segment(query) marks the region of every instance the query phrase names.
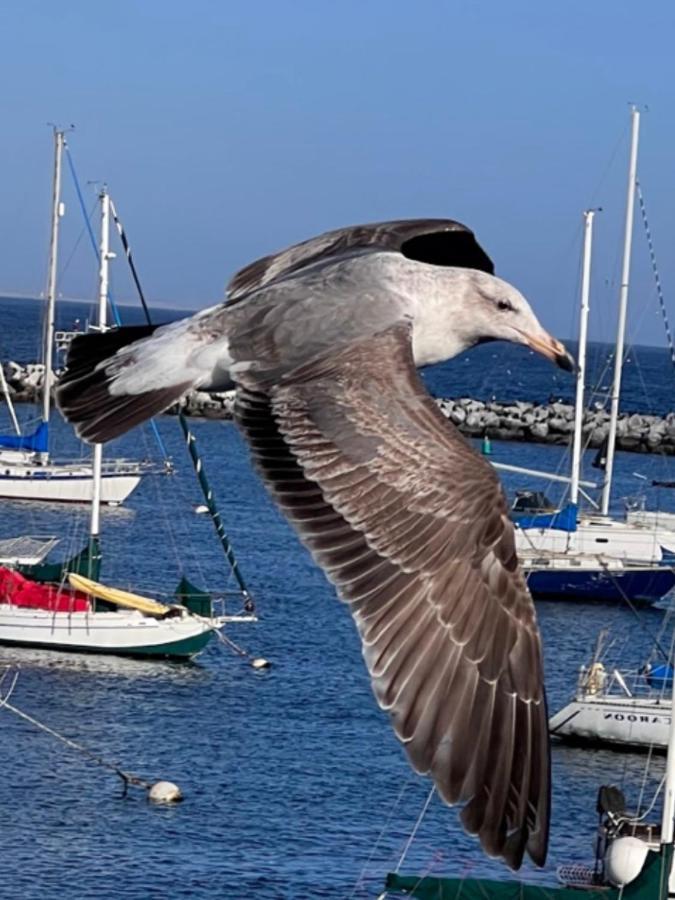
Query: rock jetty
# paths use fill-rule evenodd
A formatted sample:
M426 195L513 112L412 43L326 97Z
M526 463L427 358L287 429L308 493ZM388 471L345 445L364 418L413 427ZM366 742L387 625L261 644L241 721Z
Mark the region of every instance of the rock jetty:
M36 363L31 363L24 365L10 361L3 364L3 371L9 394L13 402L35 402L42 387L44 372L44 365Z
M574 408L571 404L560 401L543 404L520 401L510 403L486 402L467 397L455 399L437 399L438 407L466 436L476 438L487 436L491 439L565 445L571 443L573 431ZM619 419L617 431L617 448L624 451L675 455L675 411L662 416L638 413L623 413ZM14 362L4 364L4 373L13 402L32 402L37 399L42 385L44 367L39 364L22 365ZM186 415L214 419L228 419L232 417L234 391L214 394L194 390L184 399L183 411ZM584 442L592 448L599 448L607 437L609 426L609 412L599 407L585 412L583 422ZM173 407L168 413L176 413L179 407Z
M494 439L565 445L571 443L574 429L574 405L562 402L539 404L522 401L504 404L495 401L484 402L470 398L436 400L440 409L466 436L475 438L485 436ZM617 446L620 450L649 453L658 452L675 456L675 411L663 416L632 413L621 413L617 426ZM582 429L585 439L584 444L593 448L600 448L608 435L610 413L600 407L584 412Z

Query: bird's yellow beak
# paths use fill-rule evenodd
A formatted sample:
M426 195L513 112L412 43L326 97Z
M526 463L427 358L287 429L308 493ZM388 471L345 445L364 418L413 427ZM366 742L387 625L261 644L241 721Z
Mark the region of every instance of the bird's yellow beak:
M522 331L521 333L525 344L534 350L553 362L559 367L567 371L575 371L575 363L574 359L562 343L544 331L537 334L533 334Z

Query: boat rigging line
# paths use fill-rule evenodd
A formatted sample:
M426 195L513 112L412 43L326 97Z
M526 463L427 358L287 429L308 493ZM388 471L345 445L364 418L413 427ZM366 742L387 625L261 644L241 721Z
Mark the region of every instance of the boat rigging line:
M364 889L367 872L369 867L383 837L388 828L393 817L396 812L409 785L411 780L409 776L408 780L403 780L402 786L396 800L390 809L386 819L380 831L378 836L371 847L369 855L361 870L357 879L347 899L348 900L354 900L357 890Z
M393 873L398 873L410 849L420 827L425 816L436 789L434 784L432 786L405 845ZM388 895L387 889L378 896L377 900L384 900Z
M640 181L636 178L636 189L641 218L646 238L652 271L654 278L657 297L659 308L663 322L671 363L675 369L675 345L669 319L661 280L656 258L650 224L648 219L644 197ZM675 488L675 481L652 479L652 487Z
M80 207L85 223L91 246L100 266L100 250L90 221L91 217L87 212L85 202L68 143L64 140L64 150ZM171 461L154 419L150 419L150 426L158 446L162 454L167 472L172 471ZM117 305L109 287L108 290L108 297L115 322L118 327L122 324ZM111 211L114 215L112 200L110 200Z
M195 436L190 430L184 415L179 411L178 418L190 456L195 471L218 537L231 570L236 580L243 597L245 611L253 613L255 609L255 603L243 577L216 504L197 449ZM121 241L132 278L148 324L153 324L150 312L133 258L130 245L124 228L111 197L110 210ZM66 157L94 252L98 260L100 255L99 248L91 224L87 215L83 195L70 150L65 143ZM165 458L169 458L160 436L155 422L151 420L153 431ZM121 318L109 290L108 294L116 324L121 326Z
M255 613L255 603L241 573L209 484L196 445L195 438L188 427L183 414L179 413L179 420L192 462L218 537L231 571L237 583L245 612L251 614ZM125 231L105 185L103 185L99 197L101 201L103 219L107 224L107 215L111 215L117 229L140 301L148 324L152 324L150 313L132 256L130 246ZM66 144L67 160L95 255L101 269L112 254L108 252L107 238L108 230L106 223L102 228L107 241L98 245L85 207L82 193L72 157ZM222 634L219 627L191 610L192 617L203 622L217 637L220 642L238 655L247 659L254 670L269 668L269 661L262 657L256 657ZM99 320L103 323L106 304L110 303L116 325L121 325L121 319L106 279L100 285L99 308ZM167 461L168 457L155 422L151 421L155 435Z
M644 621L644 617L641 617L639 612L624 590L619 580L614 575L602 556L597 556L598 562L608 576L613 581L614 585L624 601L640 624L643 630L647 635L661 654L666 663L670 663L670 655L665 651L660 642L658 636L654 635Z
M211 488L206 475L203 464L196 445L196 439L189 427L184 413L179 408L178 419L195 472L218 538L233 575L243 596L245 610L252 613L255 609L255 603L241 572L231 543L227 534ZM150 312L132 255L127 236L114 204L111 199L111 213L119 234L129 267L148 325L154 325Z
M636 180L636 188L639 207L646 237L652 270L654 277L657 297L661 314L663 320L671 361L675 368L675 347L672 335L665 302L659 271L657 265L650 226L647 216L643 193L639 180Z

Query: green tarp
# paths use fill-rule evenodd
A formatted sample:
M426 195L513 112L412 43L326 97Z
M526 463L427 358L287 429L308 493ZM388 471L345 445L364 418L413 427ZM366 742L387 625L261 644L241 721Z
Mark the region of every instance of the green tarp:
M642 872L636 880L622 889L604 888L590 888L584 889L528 885L517 882L470 878L464 879L388 875L386 883L387 895L415 897L419 900L587 900L664 900L668 898L668 878L672 857L672 845L667 845L658 853L650 852Z
M196 587L184 576L183 576L175 590L175 595L178 601L182 604L192 613L203 617L210 618L212 614L212 602L210 594Z
M94 580L99 580L101 558L100 549L97 542L87 546L79 553L70 559L61 562L32 565L17 565L16 569L25 577L33 581L41 583L61 584L69 571Z

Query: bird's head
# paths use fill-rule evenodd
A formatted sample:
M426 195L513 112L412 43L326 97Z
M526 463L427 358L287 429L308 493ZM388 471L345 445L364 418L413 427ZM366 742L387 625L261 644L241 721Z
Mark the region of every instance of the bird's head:
M414 319L413 348L417 364L421 365L442 361L484 342L502 340L524 345L538 352L565 370L574 370L574 361L562 343L551 336L542 326L527 301L519 291L507 282L486 272L463 268L424 266L425 271L413 281L416 312Z
M525 345L553 362L559 367L568 371L574 370L574 359L561 342L550 335L542 326L524 296L515 288L504 280L483 272L470 271L469 289L471 296L466 298L468 302L467 308L471 313L468 327L473 331L473 335L467 335L473 344L496 340L504 340Z

